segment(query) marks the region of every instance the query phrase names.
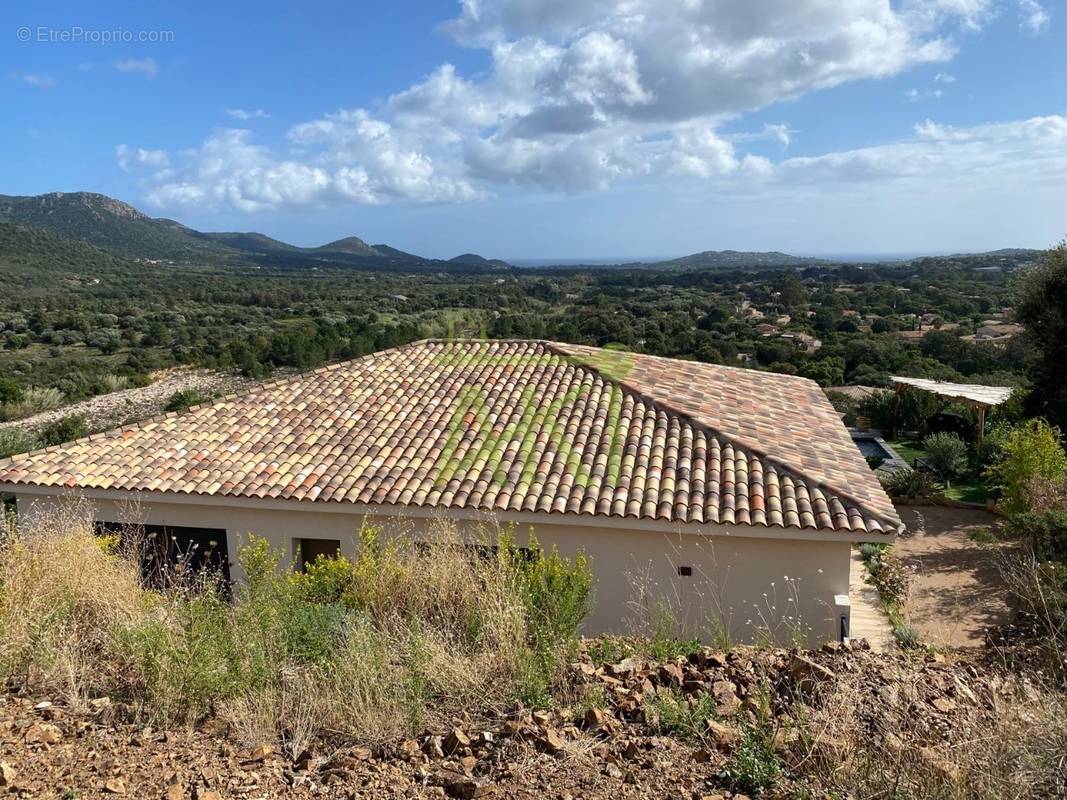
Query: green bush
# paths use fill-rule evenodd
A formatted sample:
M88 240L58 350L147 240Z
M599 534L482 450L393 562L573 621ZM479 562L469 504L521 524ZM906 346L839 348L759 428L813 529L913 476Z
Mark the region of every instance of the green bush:
M183 411L191 407L207 402L210 398L197 390L191 389L185 389L176 392L170 396L163 408L164 412L176 412Z
M1039 560L1046 561L1067 561L1067 512L1060 511L1023 512L1009 519L1007 523L1007 531L1009 536L1020 539L1028 543Z
M677 689L661 687L647 697L644 704L644 718L649 725L659 733L696 741L702 738L708 729L708 721L717 718L717 705L713 695L703 691L689 698Z
M84 417L80 415L71 415L46 423L38 428L37 435L44 446L53 446L87 436L90 432Z
M943 432L929 435L923 439L923 446L926 451L926 457L931 467L945 484L949 485L951 481L964 473L968 467L968 448L965 442L955 434Z
M937 491L933 478L928 473L908 468L904 468L880 473L879 478L886 492L893 498L912 497L927 497L932 495Z
M1034 419L1013 428L1002 445L997 459L987 470L987 474L1001 492L1001 507L1009 514L1021 513L1028 509L1026 492L1028 485L1036 479L1061 480L1067 473L1067 458L1062 447L1060 430L1039 419Z
M769 723L765 720L757 720L757 723L744 723L742 737L719 775L735 792L743 792L749 794L757 794L772 787L783 774L783 766L774 746L774 735Z
M12 455L31 451L40 446L39 440L32 432L16 427L0 428L0 458L5 458Z
M6 377L0 377L0 406L16 403L20 403L23 400L24 394L22 389L16 381Z

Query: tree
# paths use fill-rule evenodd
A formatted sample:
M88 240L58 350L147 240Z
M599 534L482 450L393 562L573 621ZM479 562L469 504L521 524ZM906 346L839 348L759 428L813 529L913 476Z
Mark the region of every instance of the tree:
M1039 353L1030 373L1034 390L1030 395L1031 413L1043 415L1058 425L1067 425L1067 383L1063 376L1064 366L1067 362L1067 240L1047 253L1043 264L1029 274L1023 282L1015 313L1016 317L1027 329L1029 336Z
M937 433L927 436L923 441L923 446L926 451L926 458L931 467L947 487L952 479L958 477L966 471L968 464L968 451L966 443L956 435L951 433Z
M1067 458L1062 447L1060 431L1041 419L1032 419L1012 429L1001 446L997 458L986 472L1002 492L1001 506L1011 515L1027 511L1027 488L1035 479L1058 480L1067 475Z

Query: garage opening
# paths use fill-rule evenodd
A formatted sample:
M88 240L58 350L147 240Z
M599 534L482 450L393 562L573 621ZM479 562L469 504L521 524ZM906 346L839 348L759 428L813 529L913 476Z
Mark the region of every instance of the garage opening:
M178 582L202 575L220 580L227 589L230 584L230 566L225 529L199 528L180 526L142 525L133 526L107 522L96 522L97 535L118 535L123 546L132 548L140 553L143 579L146 585L159 589L167 588Z
M298 538L293 541L294 550L293 557L296 568L300 571L306 571L307 566L314 563L319 556L336 557L340 552L340 540L328 539Z

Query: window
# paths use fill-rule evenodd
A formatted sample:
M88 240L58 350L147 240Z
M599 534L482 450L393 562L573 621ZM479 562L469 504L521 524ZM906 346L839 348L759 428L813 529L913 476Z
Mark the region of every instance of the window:
M692 576L693 570L691 566L678 566L677 571L679 576L688 577Z
M293 546L294 564L299 571L305 571L308 565L313 564L319 556L330 557L336 557L340 552L340 540L326 539L299 538L294 540Z
M140 553L143 580L150 586L161 589L190 572L208 571L221 577L224 586L228 586L230 579L230 567L225 529L216 529L163 525L124 525L119 523L99 521L94 524L96 535L118 535L123 545Z

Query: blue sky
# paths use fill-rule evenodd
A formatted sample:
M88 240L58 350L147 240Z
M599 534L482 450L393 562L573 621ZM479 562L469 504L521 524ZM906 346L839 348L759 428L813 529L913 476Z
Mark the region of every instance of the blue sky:
M6 113L0 132L1 194L86 190L106 193L203 230L256 230L303 245L352 235L443 258L468 250L503 258L659 257L707 249L778 249L800 253L911 253L1051 245L1067 233L1067 14L1049 0L702 0L468 0L464 2L81 4L11 2L0 11L0 102Z

